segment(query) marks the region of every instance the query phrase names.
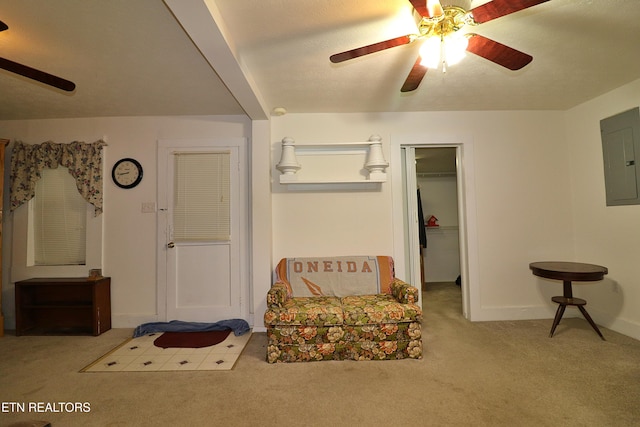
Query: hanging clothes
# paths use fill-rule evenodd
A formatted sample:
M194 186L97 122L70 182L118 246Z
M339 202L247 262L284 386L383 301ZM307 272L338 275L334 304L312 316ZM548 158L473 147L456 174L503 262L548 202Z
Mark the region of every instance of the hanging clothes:
M418 187L417 194L418 215L419 231L419 237L420 245L423 249L427 247L427 240L424 217L421 199L420 189Z

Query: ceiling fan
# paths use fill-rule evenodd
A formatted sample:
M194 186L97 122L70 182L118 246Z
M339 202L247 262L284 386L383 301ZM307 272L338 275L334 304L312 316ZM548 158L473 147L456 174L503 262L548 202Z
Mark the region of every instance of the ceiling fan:
M72 82L53 75L33 68L4 58L0 57L0 68L28 78L62 90L70 92L75 90L76 85ZM8 26L4 22L0 21L0 32L7 30Z
M467 11L457 6L442 6L439 0L409 0L421 18L418 26L419 34L410 34L335 54L330 57L331 62L338 63L394 47L421 41L420 53L401 89L402 93L416 90L429 68L438 68L441 64L445 72L448 65L452 65L463 57L465 52L470 52L511 70L519 70L531 62L532 56L475 33L456 33L466 26L474 26L545 2L550 0L494 0Z

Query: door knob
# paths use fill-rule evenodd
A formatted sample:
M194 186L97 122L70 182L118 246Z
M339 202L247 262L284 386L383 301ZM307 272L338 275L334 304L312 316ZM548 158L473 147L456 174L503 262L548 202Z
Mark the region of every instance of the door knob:
M172 241L171 243L170 241L167 245L168 248L173 248L175 247L175 243Z

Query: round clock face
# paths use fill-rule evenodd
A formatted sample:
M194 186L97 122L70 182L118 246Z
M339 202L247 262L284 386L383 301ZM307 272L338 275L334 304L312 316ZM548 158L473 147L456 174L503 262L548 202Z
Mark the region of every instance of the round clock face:
M117 161L112 170L112 179L117 186L127 189L132 188L138 185L142 179L143 171L141 164L133 158L125 158Z

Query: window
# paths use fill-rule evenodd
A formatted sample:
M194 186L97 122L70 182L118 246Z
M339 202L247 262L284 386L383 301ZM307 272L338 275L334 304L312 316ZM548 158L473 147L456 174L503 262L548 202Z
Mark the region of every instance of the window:
M35 201L36 197L14 210L11 216L12 228L10 281L14 282L35 277L87 277L90 269L103 268L102 264L103 220L104 215L94 216L94 205L84 202L84 220L85 224L84 245L85 254L83 264L73 264L45 265L36 263L36 243L34 219L36 215Z
M61 166L55 169L43 169L41 176L36 185L35 197L31 200L32 206L31 218L33 238L33 247L34 265L86 265L86 213L88 204L78 192L75 179L70 175L67 168Z
M173 211L173 238L177 241L226 241L230 240L230 229L231 225L230 210L230 152L220 152L216 153L175 153L175 205Z
M12 148L9 198L10 202L11 261L10 278L12 282L37 277L86 277L91 269L101 269L103 249L103 218L102 211L103 197L102 180L103 172L102 148L105 144L102 140L88 144L76 141L66 144L60 144L49 141L38 144L25 144L16 140ZM56 169L50 170L48 166L58 164ZM69 169L74 171L75 179L68 173ZM78 189L81 185L82 195Z

